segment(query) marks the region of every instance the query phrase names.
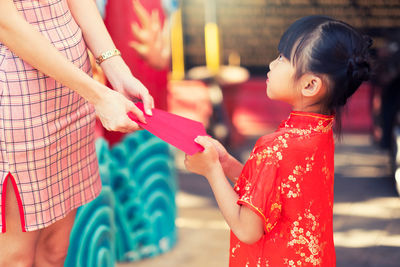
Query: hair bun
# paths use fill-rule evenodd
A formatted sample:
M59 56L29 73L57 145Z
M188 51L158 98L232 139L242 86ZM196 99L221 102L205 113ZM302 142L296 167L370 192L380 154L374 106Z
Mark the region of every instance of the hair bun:
M369 80L370 76L370 64L369 64L367 56L354 55L354 56L349 58L347 65L347 73L350 79L351 80L352 80L354 84L358 84L364 81Z
M338 106L344 106L347 102L348 98L355 92L363 81L369 80L370 76L370 64L368 58L368 48L370 47L372 40L371 42L367 42L364 50L362 54L355 54L348 59L347 66L347 74L348 80L347 85L347 89L344 93L338 100Z
M372 45L372 39L367 35L363 35L362 37L364 45L361 47L361 51L357 52L354 53L352 57L349 58L347 66L348 75L351 74L351 76L356 84L370 79L370 74L369 51L369 50Z

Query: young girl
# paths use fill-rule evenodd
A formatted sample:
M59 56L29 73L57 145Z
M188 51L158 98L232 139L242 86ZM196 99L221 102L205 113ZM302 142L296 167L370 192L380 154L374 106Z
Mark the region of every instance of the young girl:
M287 120L283 121L277 130L272 134L261 137L257 142L247 162L244 167L230 155L226 151L218 142L208 137L197 137L196 141L206 149L202 152L186 157L185 164L188 170L205 176L209 181L223 215L231 229L230 254L230 266L319 266L328 267L335 266L335 256L332 221L333 211L334 147L332 127L336 113L336 123L340 126L340 111L348 99L369 75L368 49L372 42L346 23L322 16L309 16L301 19L292 24L282 37L278 48L280 55L270 63L270 70L267 75L267 95L272 99L285 101L293 106L293 110ZM226 176L236 183L233 189L227 180Z

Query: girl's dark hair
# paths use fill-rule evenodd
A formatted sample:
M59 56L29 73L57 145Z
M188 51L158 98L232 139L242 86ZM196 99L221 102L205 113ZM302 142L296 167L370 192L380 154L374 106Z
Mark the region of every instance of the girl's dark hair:
M336 113L336 128L340 133L341 125L341 111L350 96L356 91L363 81L368 80L370 75L369 49L372 44L372 39L365 35L363 35L351 26L345 23L326 16L308 16L300 19L293 23L282 36L278 48L279 52L284 56L289 59L296 69L296 80L308 72L321 75L321 78L327 82L327 87L328 91L326 97L320 101L325 110L329 112Z

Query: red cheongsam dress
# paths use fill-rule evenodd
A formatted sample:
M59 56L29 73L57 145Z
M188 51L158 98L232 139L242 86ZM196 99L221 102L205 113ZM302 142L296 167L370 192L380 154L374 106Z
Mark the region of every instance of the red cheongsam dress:
M261 239L252 245L241 242L232 232L230 244L230 266L245 267L269 266L274 267L288 266L292 267L317 266L330 267L335 266L335 256L332 221L333 213L334 155L334 144L332 126L334 117L311 113L299 112L292 112L287 120L283 121L275 133L259 138L234 187L239 196L238 204L246 206L252 210L263 220L265 233Z

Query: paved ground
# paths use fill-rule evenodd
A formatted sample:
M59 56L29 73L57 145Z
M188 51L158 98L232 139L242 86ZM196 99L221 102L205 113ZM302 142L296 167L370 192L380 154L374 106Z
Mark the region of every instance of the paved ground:
M373 147L367 135L344 135L342 143L337 146L335 162L336 167L334 221L335 241L338 267L400 267L400 199L396 194L392 180L389 176L388 165L388 159L385 153ZM150 259L135 263L119 264L118 267L151 267L155 266L168 267L220 267L227 266L228 261L229 231L216 206L207 182L201 177L181 172L179 176L180 191L177 198L179 216L176 222L178 228L179 240L175 248L166 254ZM246 157L254 142L250 140L247 145L238 150L239 156Z

